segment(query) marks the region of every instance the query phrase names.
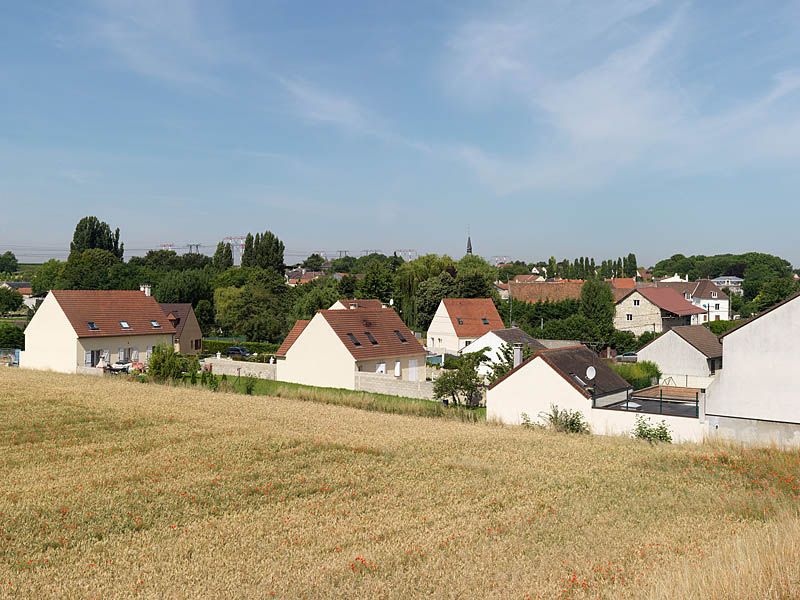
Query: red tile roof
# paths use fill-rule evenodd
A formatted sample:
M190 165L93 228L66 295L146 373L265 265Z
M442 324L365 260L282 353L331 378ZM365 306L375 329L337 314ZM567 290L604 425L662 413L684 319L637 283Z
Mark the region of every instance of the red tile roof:
M663 310L679 316L685 316L706 313L706 310L689 302L679 293L672 288L654 287L645 287L634 290L630 290L631 293L638 292L649 301Z
M157 334L175 334L175 329L166 317L162 309L153 297L147 296L142 291L127 291L117 290L105 291L83 290L52 290L52 294L66 316L79 338ZM94 322L96 329L89 329L88 322ZM120 322L127 322L130 328L123 328ZM159 326L155 327L151 322L156 322Z
M383 303L378 299L340 299L339 302L347 308L350 309L352 304L356 304L356 308L375 309L380 309L384 308Z
M443 302L458 337L479 337L487 332L505 327L493 301L487 298L463 299L445 298Z
M294 325L278 349L276 353L277 356L285 356L288 351L309 324L311 320L298 320Z
M608 281L613 289L632 289L636 287L636 282L634 278L612 278Z
M510 284L510 297L517 300L533 303L546 301L555 302L571 299L578 300L580 299L583 281L550 281L540 282L518 283L512 281Z
M370 360L413 355L425 355L426 351L394 310L381 308L377 309L327 310L319 311L351 354L357 360Z

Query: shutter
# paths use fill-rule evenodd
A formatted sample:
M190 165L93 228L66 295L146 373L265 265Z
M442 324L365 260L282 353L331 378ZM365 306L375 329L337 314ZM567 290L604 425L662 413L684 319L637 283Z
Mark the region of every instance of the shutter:
M402 373L401 368L401 361L396 359L395 364L394 373L395 377L401 377Z
M84 365L88 367L94 366L92 364L92 352L90 351L85 351L84 355Z
M138 362L139 358L139 353L138 349L133 349L131 355L131 360L135 362Z
M118 350L118 360L119 362L123 362L124 361L124 357L125 349L120 347Z

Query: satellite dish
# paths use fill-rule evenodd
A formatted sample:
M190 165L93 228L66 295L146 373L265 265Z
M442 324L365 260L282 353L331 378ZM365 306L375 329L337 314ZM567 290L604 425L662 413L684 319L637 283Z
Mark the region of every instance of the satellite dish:
M593 381L596 376L596 370L594 366L588 366L586 370L586 378L591 381L592 379Z

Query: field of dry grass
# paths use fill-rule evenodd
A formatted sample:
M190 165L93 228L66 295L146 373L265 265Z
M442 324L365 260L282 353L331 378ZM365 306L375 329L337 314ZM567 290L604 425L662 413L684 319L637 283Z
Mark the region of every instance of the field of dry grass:
M626 439L563 434L379 413L317 403L2 369L0 385L0 596L17 597L406 597L589 598L647 597L790 598L798 594L798 522L800 455L773 450L753 451L722 447L654 446Z

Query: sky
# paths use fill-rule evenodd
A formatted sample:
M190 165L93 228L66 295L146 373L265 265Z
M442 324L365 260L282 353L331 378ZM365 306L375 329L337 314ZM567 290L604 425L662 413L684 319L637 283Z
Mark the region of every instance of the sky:
M401 0L384 2L243 0L107 0L64 2L9 2L0 21L0 252L9 248L28 261L64 255L77 220L91 213L120 229L130 255L171 242L179 250L198 242L207 253L223 237L270 229L285 241L289 263L317 250L329 253L403 249L463 255L468 229L476 254L532 260L588 255L600 259L635 252L643 265L674 254L769 251L800 265L800 161L800 2L667 2L630 0L522 2Z

